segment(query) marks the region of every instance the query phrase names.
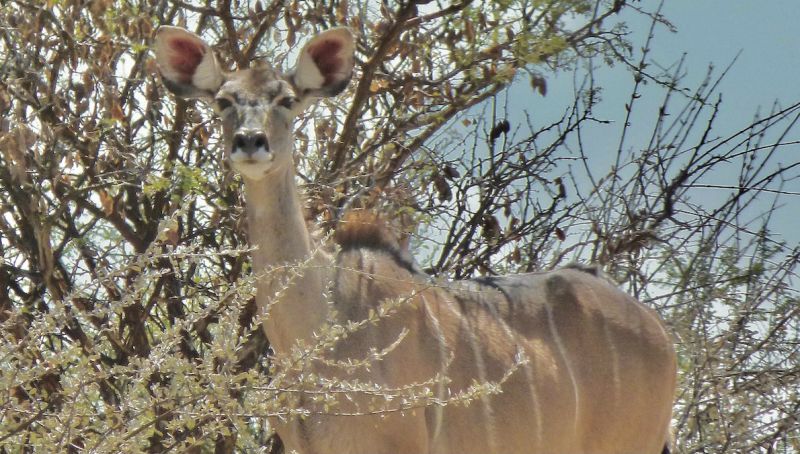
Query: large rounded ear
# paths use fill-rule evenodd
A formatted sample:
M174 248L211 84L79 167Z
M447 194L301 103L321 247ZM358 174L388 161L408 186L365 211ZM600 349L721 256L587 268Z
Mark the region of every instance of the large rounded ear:
M206 97L213 96L222 84L224 79L223 73L210 47L197 35L182 28L167 26L160 26L156 33L153 47L155 52L156 61L165 86L172 92L178 96L186 98Z
M290 80L300 96L320 97L335 96L345 89L351 78L354 65L354 57L355 43L352 33L348 27L339 27L322 32L313 38L305 45L300 54L294 70L291 75Z

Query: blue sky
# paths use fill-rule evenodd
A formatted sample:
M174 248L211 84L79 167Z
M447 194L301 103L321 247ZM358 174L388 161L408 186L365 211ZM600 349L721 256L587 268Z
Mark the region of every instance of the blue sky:
M800 20L800 3L796 0L666 0L663 13L678 30L674 34L660 27L654 41L652 59L663 65L673 64L686 52L687 85L694 86L702 80L710 63L720 70L738 57L731 70L723 80L718 91L723 94L723 107L716 130L722 135L736 131L747 125L758 109L767 114L775 101L784 108L800 100L800 36L797 32L797 25ZM784 205L774 218L773 232L788 242L790 247L800 241L796 220L796 207L800 206L800 195L790 195L782 197ZM800 161L800 145L784 148L781 158L784 163ZM635 33L646 33L649 24L640 17L628 22ZM800 194L800 179L788 183L784 190ZM800 129L796 129L788 139L800 140ZM719 183L735 183L735 175L730 180ZM606 86L610 91L615 88L612 82ZM717 175L717 179L724 180L726 175ZM764 197L765 203L769 203L772 197ZM652 7L657 3L644 1Z
M708 64L712 63L718 68L725 66L739 54L739 58L721 86L726 106L724 120L735 122L738 117L745 122L759 106L769 108L773 100L780 100L784 106L800 98L800 86L797 81L800 68L800 38L797 33L797 24L800 19L800 4L795 0L670 0L665 3L663 13L677 28L677 33L671 33L660 27L653 49L653 59L663 64L674 63L685 51L687 58L688 81L699 82L704 75ZM646 32L647 24L641 16L634 16L628 23L636 33Z
M666 0L662 12L678 31L673 33L663 26L658 27L652 45L649 61L664 67L672 67L686 54L684 86L695 88L705 77L711 63L719 72L739 56L731 70L717 90L723 95L722 110L713 132L723 137L748 126L758 109L767 114L775 101L785 107L800 101L800 36L797 32L797 24L800 20L800 3L796 0ZM573 73L563 72L556 76L548 75L548 94L545 99L531 94L527 82L511 89L510 115L515 115L518 109L536 113L542 118L541 125L561 114L573 97ZM601 67L595 72L596 81L603 89L603 102L596 112L603 118L621 125L632 86L630 72L621 64L611 68ZM646 145L657 110L663 97L660 90L652 86L649 97L646 92L634 111L633 124L642 125L641 137L634 135L626 142L626 149L635 150ZM773 219L772 231L791 246L800 240L796 227L796 207L800 205L800 195L786 195L781 198L785 205ZM615 158L620 125L610 137L606 127L604 136L592 137L592 158L606 167ZM641 46L650 26L649 18L629 11L621 17L630 26L632 43ZM692 201L702 204L715 205L727 195L721 190L705 189L692 192ZM737 164L710 177L710 183L736 185ZM800 162L800 146L794 145L783 150L779 158L785 163ZM788 183L783 190L800 194L800 178ZM655 1L641 1L632 4L652 11L659 3ZM800 140L800 127L785 140ZM759 197L767 208L773 197Z

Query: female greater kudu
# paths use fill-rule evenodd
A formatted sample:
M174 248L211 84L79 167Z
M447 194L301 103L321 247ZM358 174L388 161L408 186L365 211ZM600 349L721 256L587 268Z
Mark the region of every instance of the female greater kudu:
M337 343L330 356L336 360L361 359L385 352L372 366L346 371L318 361L308 365L317 376L378 385L393 389L434 381L435 397L444 401L478 383L501 383L499 392L482 394L468 405L433 405L405 411L370 413L370 399L355 393L339 400L338 415L317 413L304 419L273 421L288 450L306 453L436 453L655 454L666 451L676 377L676 360L670 337L653 311L626 295L590 268L571 267L551 272L476 279L434 285L429 277L417 271L380 223L369 218L347 224L339 231L340 252L332 257L318 251L308 230L294 177L292 119L316 99L340 93L350 80L354 64L354 41L349 29L337 28L316 35L302 50L294 70L284 74L264 64L231 72L223 71L210 48L200 37L181 28L160 27L155 40L156 58L165 86L178 96L210 100L221 117L227 158L243 180L255 272L263 273L257 284L257 304L268 316L263 326L278 359L299 345L310 345L326 323L366 320L385 300L402 300L393 315L359 329ZM301 273L288 280L281 269L303 262Z

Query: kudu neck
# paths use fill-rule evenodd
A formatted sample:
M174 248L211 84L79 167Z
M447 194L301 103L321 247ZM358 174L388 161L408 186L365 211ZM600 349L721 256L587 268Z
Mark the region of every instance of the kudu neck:
M302 339L308 343L313 334L327 317L327 305L324 299L325 278L321 264L322 256L314 251L312 240L305 221L298 191L294 179L293 169L281 170L258 181L245 179L245 193L249 242L256 249L252 252L254 273L262 275L258 280L256 300L261 312L270 311L263 328L276 354L287 354L297 340Z

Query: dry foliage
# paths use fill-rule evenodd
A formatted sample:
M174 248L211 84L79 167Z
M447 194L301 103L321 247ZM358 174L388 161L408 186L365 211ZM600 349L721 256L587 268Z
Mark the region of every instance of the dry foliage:
M214 116L199 103L171 100L159 83L147 46L158 24L186 25L214 43L226 67L243 67L260 57L280 64L313 31L346 24L358 32L357 75L348 92L302 119L296 147L309 204L309 218L328 229L347 207L375 207L388 214L410 240L420 264L434 274L457 277L548 268L574 260L596 261L640 299L660 310L674 332L680 355L681 383L675 415L676 452L799 452L800 307L796 284L800 249L771 234L771 215L794 204L797 194L784 189L798 180L797 128L800 106L778 107L734 133L720 136L713 127L720 107L714 73L696 90L681 86L680 69L670 74L649 73L646 44L624 42L624 26L608 24L626 1L578 0L442 2L242 2L10 0L0 7L0 252L0 452L278 451L264 416L301 416L309 410L291 405L293 393L316 386L321 408L331 395L351 391L346 383L314 383L314 377L291 377L295 364L269 364L268 345L255 314L238 182L224 166ZM630 117L614 125L594 114L602 92L587 78L557 123L542 125L530 118L505 118L509 83L529 80L533 96L546 95L549 70L579 66L586 58L629 65L633 84L627 110L633 112L648 87L659 87L664 100L658 115L637 126ZM599 133L619 138L611 166L597 166L594 151L583 139ZM411 407L432 403L424 383L414 390L371 390ZM715 175L737 175L718 188L724 195L713 205L696 203L693 194L713 184ZM334 327L294 360L320 354L342 331L358 327ZM651 137L645 147L630 142L632 128L644 128ZM390 304L375 317L392 315ZM666 21L654 13L653 26Z

